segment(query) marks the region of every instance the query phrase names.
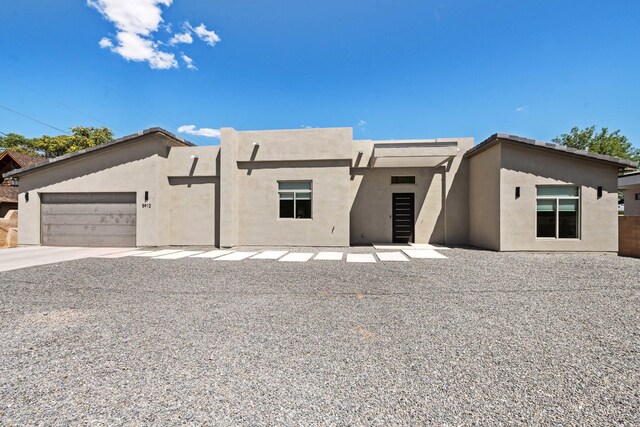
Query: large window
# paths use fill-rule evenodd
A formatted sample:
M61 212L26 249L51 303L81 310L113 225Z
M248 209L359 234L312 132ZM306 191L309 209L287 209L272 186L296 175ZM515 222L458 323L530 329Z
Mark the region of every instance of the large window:
M312 181L283 181L278 182L279 200L280 207L279 210L279 218L311 219L312 193Z
M579 237L579 207L580 203L579 188L575 186L539 186L537 189L537 238L575 239Z

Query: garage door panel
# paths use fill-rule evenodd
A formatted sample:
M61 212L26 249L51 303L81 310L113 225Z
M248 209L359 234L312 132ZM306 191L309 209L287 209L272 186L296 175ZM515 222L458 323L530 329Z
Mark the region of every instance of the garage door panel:
M131 240L133 236L133 240L136 236L104 235L89 236L83 235L66 235L50 236L48 237L43 235L42 244L46 246L75 246L84 247L88 246L97 247L132 247ZM87 244L89 238L91 243L92 244Z
M69 214L73 215L80 214L121 214L136 215L136 208L135 204L42 204L42 214Z
M61 224L59 225L47 225L43 226L43 232L48 235L108 235L112 234L117 235L135 235L135 226L126 226L114 225L110 226L100 225L77 225Z
M136 223L136 214L95 214L69 215L65 213L61 213L59 214L48 214L43 217L43 225L97 225L131 225L135 227Z
M42 244L56 246L95 246L132 247L136 245L136 214L135 193L51 193L41 195L41 236Z
M106 203L129 204L136 204L136 193L114 193L105 192L103 193L45 193L41 194L41 199L42 203L53 204L61 204L66 203L77 204L82 203L86 204L93 203Z

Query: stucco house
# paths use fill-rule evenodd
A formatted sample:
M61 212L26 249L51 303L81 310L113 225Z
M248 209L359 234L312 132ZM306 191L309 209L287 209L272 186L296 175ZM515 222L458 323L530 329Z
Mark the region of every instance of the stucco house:
M618 181L619 189L623 191L624 195L624 216L640 216L640 171L635 172L629 173L620 176Z
M2 175L11 171L43 162L45 160L43 157L26 154L12 150L6 150L0 153L0 218L4 218L8 211L18 209L18 185L11 179L2 179Z
M353 139L351 128L245 131L222 128L219 146L196 146L162 129L152 128L131 136L5 174L19 181L20 245L154 246L176 245L255 246L339 246L391 242L465 244L501 251L617 251L617 171L637 166L628 160L588 153L510 135L496 134L474 147L473 138L450 138L378 141Z

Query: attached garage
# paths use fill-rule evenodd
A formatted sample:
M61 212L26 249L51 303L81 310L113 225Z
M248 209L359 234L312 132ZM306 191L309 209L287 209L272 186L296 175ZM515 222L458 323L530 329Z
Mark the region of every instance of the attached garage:
M120 247L136 247L136 193L42 193L41 198L41 244L49 246Z

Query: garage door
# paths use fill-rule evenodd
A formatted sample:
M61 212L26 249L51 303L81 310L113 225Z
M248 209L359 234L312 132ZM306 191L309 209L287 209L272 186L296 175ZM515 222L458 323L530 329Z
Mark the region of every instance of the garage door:
M136 243L136 193L50 193L41 195L41 239L43 245L56 246L126 247L134 247Z

